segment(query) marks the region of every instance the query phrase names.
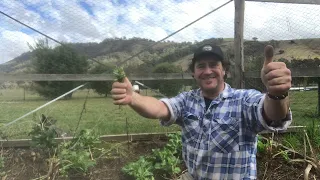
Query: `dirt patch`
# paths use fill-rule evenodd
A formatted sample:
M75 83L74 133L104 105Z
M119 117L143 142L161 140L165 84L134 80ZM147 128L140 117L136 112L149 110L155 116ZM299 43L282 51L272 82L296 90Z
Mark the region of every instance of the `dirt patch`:
M97 164L94 168L90 169L90 172L86 175L75 173L69 175L69 179L74 180L78 180L97 179L105 180L109 179L115 180L119 180L130 179L121 172L122 167L129 162L137 160L140 156L150 154L152 153L152 149L161 148L167 143L164 141L154 141L152 142L141 142L123 143L116 148L105 156L97 160ZM2 155L5 159L4 168L0 171L4 174L2 177L6 176L6 179L22 180L39 178L47 174L49 168L48 163L45 159L49 158L44 152L40 152L30 148L26 149L2 149ZM113 145L108 144L108 147L113 146L118 143L114 143ZM60 177L57 179L68 179Z
M257 157L257 161L258 179L265 180L299 180L304 178L304 171L307 166L308 165L303 165L303 163L297 163L295 164L286 162L283 158L279 157L273 158L271 158L267 156L258 155ZM320 179L320 177L315 175L313 171L311 171L309 175L309 179L312 180L316 179Z

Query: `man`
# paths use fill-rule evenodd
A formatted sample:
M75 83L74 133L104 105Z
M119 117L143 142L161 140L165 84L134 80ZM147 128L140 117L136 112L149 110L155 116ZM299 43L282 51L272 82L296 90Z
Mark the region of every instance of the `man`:
M264 130L272 131L285 130L293 120L289 106L288 92L291 86L291 73L284 63L280 62L272 62L273 49L270 45L266 47L266 55L264 64L261 73L261 78L267 90L266 95L255 90L233 89L224 81L229 64L224 57L222 50L217 46L207 44L198 48L195 52L190 67L192 75L200 88L199 89L181 93L173 98L156 99L152 97L143 96L133 92L131 82L126 78L123 84L118 82L113 84L112 95L115 104L119 105L128 105L141 115L148 118L156 118L161 120L161 124L167 126L176 123L180 125L182 129L183 157L189 173L184 176L185 179L201 179L209 180L230 179L234 180L243 179L256 179L256 173L257 132L258 133Z

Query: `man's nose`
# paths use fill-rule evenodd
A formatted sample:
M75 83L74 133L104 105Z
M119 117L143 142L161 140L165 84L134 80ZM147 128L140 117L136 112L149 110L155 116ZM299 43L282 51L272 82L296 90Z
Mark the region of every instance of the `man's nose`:
M206 66L203 73L206 74L211 74L212 72L211 68L208 66Z

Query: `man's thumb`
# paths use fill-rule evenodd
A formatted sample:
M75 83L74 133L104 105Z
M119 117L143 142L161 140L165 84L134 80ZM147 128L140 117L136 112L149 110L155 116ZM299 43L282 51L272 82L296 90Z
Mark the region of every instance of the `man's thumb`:
M273 46L269 45L267 45L264 50L265 58L264 62L264 66L266 66L268 64L273 61L274 50Z
M123 80L124 83L130 83L131 85L131 83L127 77L126 76Z

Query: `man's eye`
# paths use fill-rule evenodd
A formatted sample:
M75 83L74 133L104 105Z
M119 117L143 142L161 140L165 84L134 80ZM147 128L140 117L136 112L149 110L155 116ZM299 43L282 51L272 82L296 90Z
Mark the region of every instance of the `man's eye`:
M217 63L213 63L209 65L212 69L213 68L217 66Z
M204 68L206 66L202 64L201 64L197 66L199 67L197 68Z

